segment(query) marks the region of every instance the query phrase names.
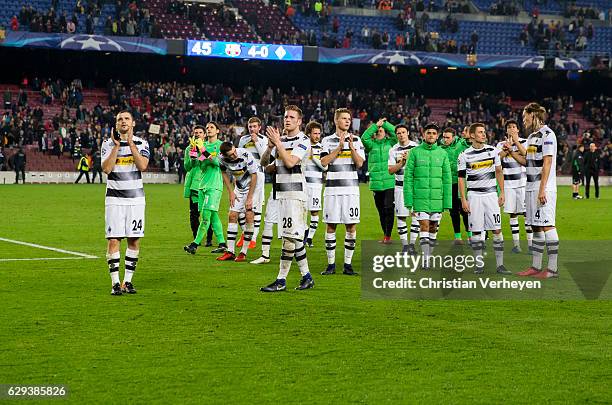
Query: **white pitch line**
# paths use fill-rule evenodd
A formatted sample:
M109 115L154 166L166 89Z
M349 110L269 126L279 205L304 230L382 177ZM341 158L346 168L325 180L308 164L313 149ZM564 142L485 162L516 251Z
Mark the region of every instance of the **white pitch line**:
M31 247L42 249L59 252L90 259L97 259L97 256L90 255L78 252L71 251L50 247L31 243L4 238L0 237L0 241L3 241Z
M53 258L16 258L4 259L0 259L0 262L21 261L32 261L53 260L74 260L89 259L85 257L55 257Z

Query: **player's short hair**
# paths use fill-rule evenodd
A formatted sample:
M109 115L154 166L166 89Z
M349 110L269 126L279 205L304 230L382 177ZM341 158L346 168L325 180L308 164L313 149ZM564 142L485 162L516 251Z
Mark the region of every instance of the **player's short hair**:
M448 127L443 130L443 133L450 133L454 136L453 137L456 135L456 131L455 129L451 127Z
M430 129L433 129L439 132L439 127L436 123L432 123L434 122L426 124L423 128L423 132L425 132Z
M226 155L229 151L231 151L234 146L232 142L224 141L220 146L220 152L222 155Z
M408 135L410 131L409 130L407 126L403 124L399 124L395 126L395 131L397 134L397 130L401 128L407 129L406 130L408 133Z
M476 129L480 127L485 128L486 130L486 128L485 124L478 122L474 123L469 126L469 132L472 136L473 135L476 133Z
M132 111L127 109L124 109L117 112L116 117L121 114L124 113L125 113L129 114L133 121L134 119L134 117Z
M205 132L206 130L204 126L197 124L199 125L195 125L192 129L192 134L196 129L200 129Z
M219 129L219 132L221 128L220 127L218 123L214 121L210 121L205 125L211 124L215 126L218 131Z
M247 125L252 123L256 123L260 125L261 127L262 123L262 122L258 117L254 116L250 118L249 117L247 124Z
M305 134L308 135L311 133L313 129L318 129L322 132L323 128L321 124L319 122L315 121L311 121L306 125L305 130Z
M528 104L524 107L524 112L530 113L534 113L536 118L542 122L542 123L546 121L547 115L546 109L537 103L533 102Z
M518 129L519 127L519 125L517 121L513 119L510 119L506 121L504 125L504 129L507 130L509 125L514 124L515 124Z
M300 119L303 117L303 113L301 109L298 106L294 105L287 105L285 108L285 112L289 111L293 111L297 112L298 116Z
M346 113L350 115L352 118L352 114L351 111L347 108L339 108L335 110L334 117L334 121L337 120L340 115L341 114Z

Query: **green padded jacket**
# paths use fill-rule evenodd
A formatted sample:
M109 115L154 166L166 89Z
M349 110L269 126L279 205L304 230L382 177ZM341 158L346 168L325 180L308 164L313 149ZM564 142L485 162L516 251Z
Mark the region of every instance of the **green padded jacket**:
M378 127L374 124L370 125L363 134L361 139L368 155L368 169L370 178L369 185L370 190L377 191L393 189L395 185L394 175L389 174L388 169L389 149L398 142L395 132L395 127L391 124L385 121L383 127L390 135L379 140L372 137L377 133Z
M452 208L452 183L449 159L446 152L436 144L423 143L412 149L405 167L404 182L404 202L405 206L417 212L442 212L446 209Z

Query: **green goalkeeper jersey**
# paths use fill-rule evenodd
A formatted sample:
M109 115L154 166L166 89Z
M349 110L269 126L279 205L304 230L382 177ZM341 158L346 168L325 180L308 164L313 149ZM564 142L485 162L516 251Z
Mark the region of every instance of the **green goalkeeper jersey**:
M206 159L199 161L202 171L202 175L199 187L201 190L205 190L209 189L223 191L223 181L218 158L222 141L218 140L214 142L205 141L204 146L205 150L211 155L212 159Z

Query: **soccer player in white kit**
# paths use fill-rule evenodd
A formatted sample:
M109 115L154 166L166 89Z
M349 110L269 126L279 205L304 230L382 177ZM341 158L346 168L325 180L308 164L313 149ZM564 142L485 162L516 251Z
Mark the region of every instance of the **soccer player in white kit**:
M531 276L542 279L558 277L557 260L558 256L559 240L555 225L556 211L556 170L557 140L553 131L545 124L546 116L545 108L536 103L530 103L523 109L523 128L530 133L527 140L526 155L512 149L508 142L504 148L520 163L526 166L526 172L527 178L525 198L526 206L526 224L532 225L533 233L532 250L533 254L532 265L524 271L516 273L520 276ZM542 269L542 258L545 245L548 255L548 268Z
M352 258L356 243L356 225L360 219L360 194L357 170L362 166L365 160L365 148L360 138L348 132L352 122L350 110L341 107L335 111L334 118L336 129L335 133L323 139L321 151L321 164L327 168L327 172L324 195L324 221L327 225L327 230L325 238L328 263L327 269L320 274L325 275L335 274L336 226L343 223L346 227L343 275L357 275L352 268Z
M268 127L266 131L269 141L267 148L261 159L261 166L268 166L271 156L275 157L276 174L275 190L279 205L279 217L282 228L282 248L278 278L271 284L260 289L264 292L277 292L286 290L286 278L290 270L291 264L294 256L302 277L300 283L296 290L303 290L312 288L314 284L308 265L303 237L306 230L306 182L304 174L304 166L305 160L310 152L310 141L300 130L303 115L301 109L294 105L290 105L285 108L284 119L284 128L287 134L282 137L277 128Z
M259 164L261 157L267 146L268 140L264 135L260 133L262 126L261 120L258 117L254 116L248 119L247 126L248 134L243 136L239 139L237 147L246 149L254 158ZM258 236L261 222L261 210L254 213L254 228L253 237L248 249L254 249L256 242ZM243 232L244 232L246 222L244 213L239 213L238 221ZM243 242L244 233L243 234L236 246L241 247ZM265 203L265 197L262 197L262 204ZM264 188L260 192L265 193Z
M515 160L510 153L504 150L505 142L499 142L497 148L501 151L500 156L503 168L505 197L504 212L509 214L510 218L510 224L513 241L512 253L520 253L520 233L518 215L525 215L525 196L526 174L525 167ZM511 142L514 150L524 155L527 139L520 137L518 123L513 120L508 120L505 124L507 136L506 142ZM532 232L530 225L525 225L525 230L529 249L531 252Z
M472 233L472 246L476 256L483 257L484 243L483 232L489 230L493 232L493 244L496 261L496 269L498 274L513 274L503 265L503 235L501 229L501 215L500 208L504 203L504 178L498 149L486 144L487 138L485 125L481 123L475 123L470 126L469 131L472 138L472 146L461 153L458 158L458 186L464 211L468 213L469 228ZM481 274L485 269L481 266L476 266L475 274ZM500 190L498 197L497 186Z
M115 128L119 136L113 131L110 138L103 142L101 149L102 170L108 175L105 202L105 219L106 237L108 244L106 256L112 283L111 295L133 294L137 293L131 281L137 265L139 254L139 239L144 236L145 222L145 197L142 179L142 171L146 170L150 156L149 145L145 140L133 135L135 122L130 111L125 110L117 113ZM124 281L121 285L119 276L120 248L122 238L127 238Z
M220 157L219 162L224 184L227 189L230 203L227 233L227 251L216 260L222 261L233 260L237 262L244 262L254 234L254 218L257 213L261 214L264 193L263 190L265 179L258 160L254 159L253 155L243 148L235 148L231 142L223 142L220 147ZM234 252L238 226L238 216L241 213L245 215L244 242L241 247L241 251L237 257ZM233 185L227 172L232 174L234 181Z
M399 142L389 150L388 169L389 173L395 175L395 186L394 193L395 213L397 219L398 234L402 244L403 251L413 255L415 252L414 244L415 240L408 241L408 230L406 220L408 218L412 218L412 226L419 227L417 219L411 216L410 210L404 206L403 186L404 172L404 167L406 163L410 149L419 145L415 142L410 140L408 128L405 125L401 124L395 127L395 133Z
M323 174L326 168L321 164L320 159L321 146L320 141L323 127L320 123L313 121L307 124L305 130L306 136L311 140L311 152L305 164L305 176L307 184L307 208L310 213L310 224L305 236L305 243L307 247L312 247L312 241L318 228L319 218L319 214L322 204Z

